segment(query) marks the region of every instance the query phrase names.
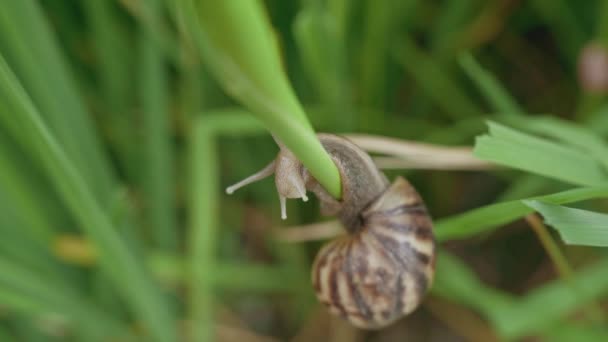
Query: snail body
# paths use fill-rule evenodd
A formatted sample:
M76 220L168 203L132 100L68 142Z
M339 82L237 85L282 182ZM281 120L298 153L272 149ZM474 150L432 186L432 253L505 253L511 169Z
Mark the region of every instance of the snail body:
M340 202L329 195L289 151L283 147L276 160L260 172L234 186L239 187L267 176L275 172L275 181L281 200L282 216L285 216L284 198L306 198L306 190L312 191L320 199L322 214L337 216L348 233L325 245L317 255L312 268L312 281L318 300L327 306L329 311L344 318L357 327L368 329L381 328L410 313L420 304L433 280L435 259L435 245L432 229L432 221L421 198L413 187L404 178L398 177L390 186L386 177L375 165L370 156L348 140L331 134L318 134L319 140L339 168L342 184L342 197Z

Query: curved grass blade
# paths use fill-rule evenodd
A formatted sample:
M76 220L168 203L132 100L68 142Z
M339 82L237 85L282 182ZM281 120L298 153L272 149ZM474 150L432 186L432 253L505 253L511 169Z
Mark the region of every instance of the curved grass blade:
M534 210L524 204L523 200L518 200L494 204L475 209L468 212L439 220L435 224L435 231L438 241L444 241L455 239L464 239L493 229L498 226L503 225L522 217L534 211ZM547 203L560 204L569 203L596 198L603 198L608 197L608 185L603 186L573 189L548 195L529 198Z

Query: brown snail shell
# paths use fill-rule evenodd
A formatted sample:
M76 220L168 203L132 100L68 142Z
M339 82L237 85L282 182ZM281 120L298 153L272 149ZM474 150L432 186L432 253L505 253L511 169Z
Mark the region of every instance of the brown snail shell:
M345 318L357 327L371 329L383 327L414 310L420 303L433 280L435 255L431 221L417 193L405 179L399 177L384 193L362 212L361 230L340 238L325 245L317 255L312 272L313 285L320 301L327 306L331 312Z
M331 312L344 318L357 327L368 329L377 329L385 326L413 311L422 301L433 280L435 260L435 244L430 217L422 200L414 188L404 178L399 177L389 186L386 176L376 167L369 155L347 139L329 134L318 134L319 140L336 164L341 174L342 186L342 199L338 201L332 198L283 145L275 161L258 173L226 190L230 193L239 187L274 173L282 207L282 216L286 216L284 204L285 198L302 198L306 201L305 189L313 192L320 199L322 214L338 216L348 233L324 246L318 254L312 267L312 281L319 301L327 306Z

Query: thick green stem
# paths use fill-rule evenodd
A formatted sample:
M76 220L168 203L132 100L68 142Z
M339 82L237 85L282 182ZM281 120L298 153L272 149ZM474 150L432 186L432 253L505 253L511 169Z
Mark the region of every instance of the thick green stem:
M336 198L340 197L340 177L337 168L318 140L284 72L275 36L264 10L258 1L225 0L220 2L205 0L181 0L180 8L191 33L201 49L203 57L223 88L234 97L250 109L269 131L275 135L297 156L319 182Z

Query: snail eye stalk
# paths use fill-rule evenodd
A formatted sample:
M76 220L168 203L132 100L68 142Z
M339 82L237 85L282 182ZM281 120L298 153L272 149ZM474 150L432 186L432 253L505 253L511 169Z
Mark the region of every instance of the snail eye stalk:
M256 182L266 178L272 175L275 171L275 161L273 161L261 170L234 184L226 188L226 194L233 194L237 190L248 185Z

